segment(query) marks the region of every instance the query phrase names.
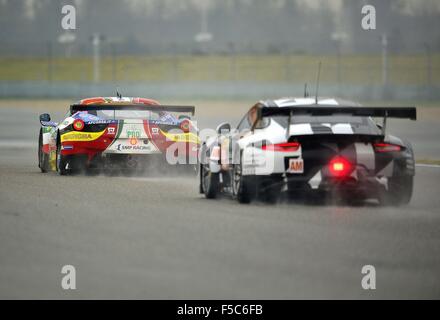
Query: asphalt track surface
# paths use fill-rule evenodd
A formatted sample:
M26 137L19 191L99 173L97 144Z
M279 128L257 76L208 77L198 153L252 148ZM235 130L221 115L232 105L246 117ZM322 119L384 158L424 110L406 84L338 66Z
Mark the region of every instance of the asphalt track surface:
M131 299L237 299L353 298L368 299L393 298L440 298L440 200L439 193L440 169L435 167L417 167L414 197L409 206L398 208L385 208L372 204L359 207L343 206L302 205L293 203L240 205L231 199L207 200L197 193L197 178L189 176L159 176L155 174L139 177L71 176L67 177L40 173L36 162L38 115L45 107L17 106L11 101L10 108L0 107L0 298L23 299L27 298L86 299L116 298ZM417 156L440 159L438 122L429 115L417 122L389 122L390 130L413 141ZM202 103L198 104L200 127L212 126L224 119L238 120L237 116L251 104L244 102L242 108L219 109L217 102L203 110ZM62 265L73 265L76 269L76 290L63 290L60 286ZM376 269L376 290L363 290L361 286L361 270L363 265L373 265ZM61 111L52 112L54 119L60 119L66 108L61 104Z

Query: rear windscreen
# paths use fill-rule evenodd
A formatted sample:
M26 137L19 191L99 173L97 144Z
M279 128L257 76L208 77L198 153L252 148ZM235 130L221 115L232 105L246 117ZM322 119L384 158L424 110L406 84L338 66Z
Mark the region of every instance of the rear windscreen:
M159 113L150 111L148 110L97 110L97 116L101 118L108 119L122 120L125 119L142 119L155 120L159 119Z
M167 120L174 121L177 119L173 115L167 112L162 111L140 110L89 110L87 111L81 111L81 113L85 113L89 115L97 117L104 120L118 120L131 119L154 120Z

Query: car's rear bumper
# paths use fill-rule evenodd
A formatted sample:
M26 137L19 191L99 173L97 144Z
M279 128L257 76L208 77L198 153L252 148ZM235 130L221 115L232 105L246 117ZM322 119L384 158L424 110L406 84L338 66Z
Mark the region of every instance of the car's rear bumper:
M287 182L287 187L289 191L294 191L299 189L304 191L317 192L334 193L346 196L352 196L358 198L377 197L378 193L386 187L386 178L367 177L365 178L356 180L352 178L323 179L316 187L308 183L302 184L296 184L291 180Z
M290 174L274 174L270 175L261 175L256 177L267 182L268 178L274 186L278 186L292 194L304 195L310 193L329 193L338 194L346 196L352 196L358 198L376 198L378 194L387 188L388 178L386 177L379 177L372 175L367 176L363 175L357 175L337 178L317 175L311 178L307 177Z

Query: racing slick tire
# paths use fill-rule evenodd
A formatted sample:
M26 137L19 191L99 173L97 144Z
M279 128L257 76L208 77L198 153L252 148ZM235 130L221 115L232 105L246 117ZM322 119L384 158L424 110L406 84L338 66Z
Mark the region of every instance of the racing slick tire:
M232 188L233 196L237 199L239 203L249 203L256 198L258 188L256 176L246 176L242 174L242 157L241 155L239 163L234 165L232 171Z
M258 183L258 195L261 200L267 203L273 204L279 201L282 188L283 178L280 176L269 176L267 177L260 177Z
M217 198L218 195L220 191L220 184L219 173L215 173L211 172L209 168L209 164L200 164L200 171L201 179L200 183L202 193L204 193L206 198L211 199Z
M412 197L413 189L413 184L414 176L405 175L389 178L388 183L388 190L383 190L379 195L379 201L381 205L388 206L396 206L405 205L409 203Z
M58 140L56 152L56 169L60 176L61 175L67 175L69 172L68 168L67 170L68 161L67 157L62 155L61 152L61 145L59 141L60 140Z
M49 171L49 154L44 153L43 150L43 137L41 129L40 131L39 137L38 154L38 165L42 173L45 173Z

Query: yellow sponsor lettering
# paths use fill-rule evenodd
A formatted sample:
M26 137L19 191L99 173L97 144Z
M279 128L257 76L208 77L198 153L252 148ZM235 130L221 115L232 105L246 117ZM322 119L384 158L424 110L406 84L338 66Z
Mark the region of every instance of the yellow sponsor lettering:
M179 133L177 134L167 133L161 130L162 134L164 134L169 141L178 142L188 142L200 144L200 140L198 136L192 133Z
M104 130L100 132L69 132L61 135L61 142L70 141L92 141L97 139L104 134L105 130Z

